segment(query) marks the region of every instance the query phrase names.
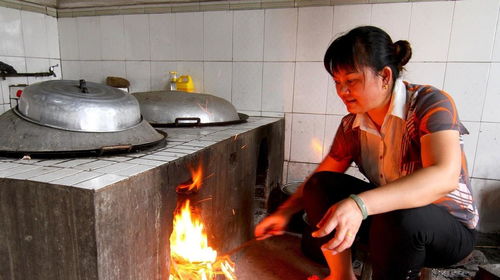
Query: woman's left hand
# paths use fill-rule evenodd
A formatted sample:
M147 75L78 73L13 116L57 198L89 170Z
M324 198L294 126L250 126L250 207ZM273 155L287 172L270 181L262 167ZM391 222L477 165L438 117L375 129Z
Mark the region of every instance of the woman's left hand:
M312 233L312 237L322 237L327 235L335 229L336 231L334 238L333 238L322 246L326 249L332 250L334 254L339 253L352 246L353 242L362 222L362 214L354 200L347 198L331 206L318 224L317 223L318 230Z

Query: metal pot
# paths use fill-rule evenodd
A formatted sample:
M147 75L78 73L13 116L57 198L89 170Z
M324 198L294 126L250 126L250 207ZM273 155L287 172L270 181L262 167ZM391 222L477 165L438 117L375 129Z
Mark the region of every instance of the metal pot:
M18 106L0 116L0 125L4 132L0 134L0 154L14 155L23 154L37 155L72 154L100 154L120 151L132 151L156 145L165 139L166 134L158 132L142 119L138 102L133 96L114 88L104 85L82 81L60 80L53 80L27 86L20 98Z
M67 80L52 80L31 85L26 88L20 98L17 109L19 116L38 124L65 130L85 132L109 132L122 131L138 125L141 121L140 109L137 100L132 96L118 89L91 82Z
M231 103L224 99L213 95L200 93L189 93L181 91L155 91L151 92L143 92L133 93L139 102L142 114L146 120L154 126L180 126L209 125L228 124L244 122L248 117L247 115L239 114Z

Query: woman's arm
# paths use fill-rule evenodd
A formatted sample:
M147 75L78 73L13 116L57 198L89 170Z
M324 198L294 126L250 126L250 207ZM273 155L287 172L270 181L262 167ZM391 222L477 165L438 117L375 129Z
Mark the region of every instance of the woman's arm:
M459 139L459 132L452 130L445 130L425 135L421 139L421 153L423 168L409 175L383 186L359 194L359 197L364 201L369 215L377 214L399 209L413 208L427 205L437 200L457 188L461 167L461 151Z
M304 182L291 197L286 201L272 214L261 221L256 227L254 232L257 239L264 239L273 235L283 234L288 223L293 214L303 209L302 190L303 192ZM344 172L349 167L350 161L348 160L342 161L338 161L328 155L327 155L314 171L311 175L317 172L324 171Z

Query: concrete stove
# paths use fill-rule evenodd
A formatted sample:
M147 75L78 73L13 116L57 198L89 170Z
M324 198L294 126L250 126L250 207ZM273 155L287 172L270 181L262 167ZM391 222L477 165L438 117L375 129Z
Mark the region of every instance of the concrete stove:
M179 200L186 199L175 192L176 186L191 179L190 168L201 164L205 175L200 191L188 197L200 209L202 218L208 232L210 245L220 253L236 247L252 237L255 214L266 200L270 190L281 184L283 160L284 119L252 117L246 123L226 126L194 128L168 128L167 146L153 151L108 157L40 160L23 160L0 157L0 279L110 279L168 279L169 257L169 237L172 230L173 212Z

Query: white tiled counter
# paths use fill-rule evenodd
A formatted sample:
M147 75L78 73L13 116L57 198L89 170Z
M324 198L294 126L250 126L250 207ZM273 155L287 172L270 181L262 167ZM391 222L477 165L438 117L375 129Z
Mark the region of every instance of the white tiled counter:
M149 152L122 154L117 156L84 158L47 159L32 159L28 160L0 157L0 178L20 179L96 190L135 175L197 152L209 146L267 124L276 122L277 118L266 118L250 117L246 123L233 125L195 128L159 128L168 134L166 146Z
M0 252L0 279L168 279L168 238L171 232L172 214L177 204L185 199L191 199L195 205L199 200L200 211L214 247L220 250L227 250L250 238L252 232L256 185L265 186L264 199L271 189L281 183L283 160L284 120L279 118L250 117L246 123L223 126L161 129L168 134L166 145L152 150L106 157L35 159L0 158ZM187 197L175 193L176 186L191 179L191 169L202 166L203 178L201 191Z

